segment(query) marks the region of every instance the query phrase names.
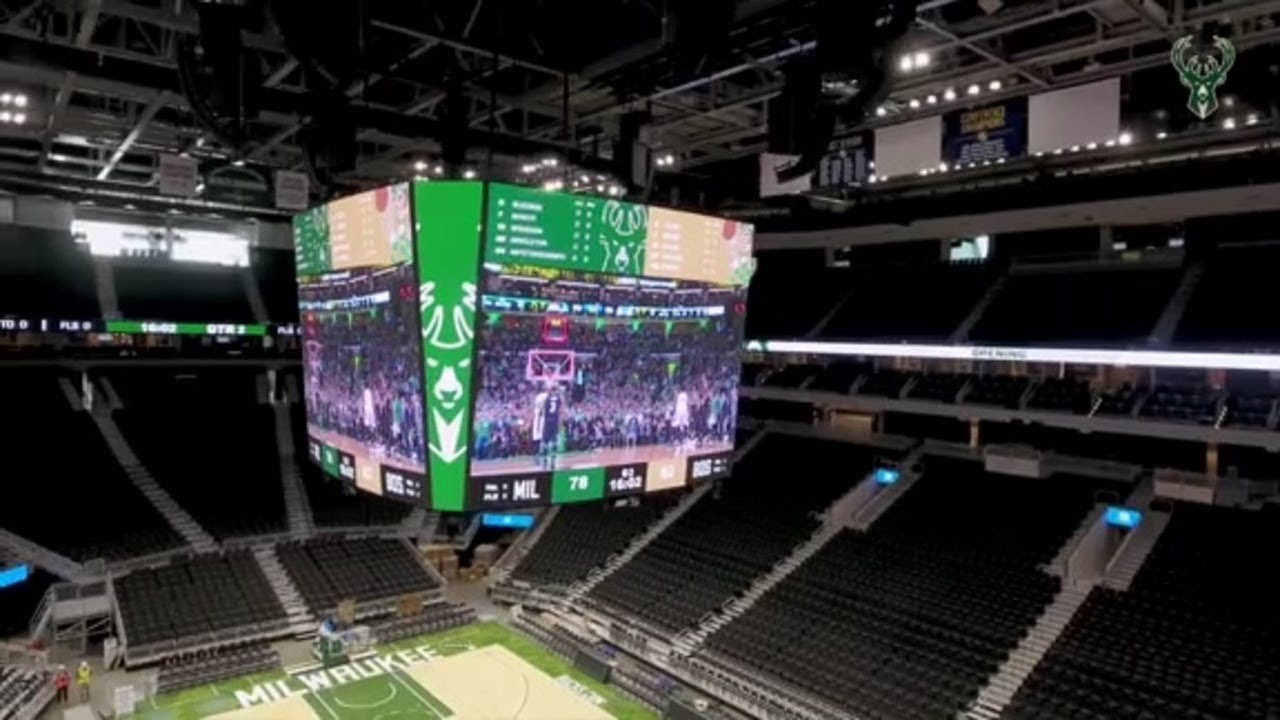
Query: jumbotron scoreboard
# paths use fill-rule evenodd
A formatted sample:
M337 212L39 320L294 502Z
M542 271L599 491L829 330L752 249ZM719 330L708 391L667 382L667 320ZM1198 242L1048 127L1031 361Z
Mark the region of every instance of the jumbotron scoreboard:
M300 214L294 222L310 458L327 472L367 492L447 511L483 510L618 498L676 488L725 475L731 466L747 286L754 268L750 224L608 199L494 183L421 181L361 193Z

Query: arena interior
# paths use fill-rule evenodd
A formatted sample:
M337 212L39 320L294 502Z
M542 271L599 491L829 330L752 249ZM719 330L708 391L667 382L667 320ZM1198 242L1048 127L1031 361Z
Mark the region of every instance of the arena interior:
M1263 0L338 0L0 0L0 455L8 457L0 503L0 720L381 720L642 720L1280 720L1280 324L1274 311L1280 267L1280 3ZM516 269L484 276L513 309L478 334L509 339L490 348L473 461L503 468L554 468L555 452L624 457L733 444L730 476L625 498L464 513L381 497L330 477L307 428L313 392L295 270L328 262L326 215L300 212L375 187L476 180L690 211L755 225L754 270L744 303L695 287L697 302L746 314L739 374L734 319L689 325L540 320L523 300L684 307L681 286L617 290L600 279ZM335 338L411 335L419 289L405 274L342 277L304 288ZM541 403L585 403L568 370L526 370L519 340L592 337L584 370L606 391L553 448L495 385L517 374ZM432 453L416 375L394 389L394 448L408 468ZM324 396L325 428L367 430L354 385ZM325 352L358 368L417 367L431 358L360 353L338 343ZM373 299L353 321L346 284ZM696 376L702 396L673 388Z

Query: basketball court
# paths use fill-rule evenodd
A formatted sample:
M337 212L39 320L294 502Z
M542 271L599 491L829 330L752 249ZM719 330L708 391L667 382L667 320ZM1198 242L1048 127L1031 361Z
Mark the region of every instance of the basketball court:
M615 718L501 645L492 645L432 661L415 664L405 670L327 690L292 696L270 703L214 715L215 720L344 720L394 718L429 720L612 720Z
M608 686L588 678L559 656L546 652L530 640L495 623L481 623L428 638L413 639L381 648L346 666L323 669L317 664L295 668L282 674L270 674L188 690L175 696L146 701L128 720L651 720L655 715Z

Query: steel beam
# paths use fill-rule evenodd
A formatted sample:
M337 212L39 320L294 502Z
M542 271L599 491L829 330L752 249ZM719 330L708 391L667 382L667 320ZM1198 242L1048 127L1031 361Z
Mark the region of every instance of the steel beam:
M88 47L98 22L103 0L84 0L77 34L75 40L76 46L83 49Z
M123 157L138 139L159 110L166 105L169 93L162 90L144 110L133 127L116 149L108 162L99 172L96 177L97 180L106 180L110 174Z

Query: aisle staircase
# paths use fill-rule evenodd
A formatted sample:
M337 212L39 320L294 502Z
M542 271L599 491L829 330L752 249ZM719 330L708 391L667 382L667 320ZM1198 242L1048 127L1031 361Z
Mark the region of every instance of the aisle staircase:
M1170 515L1162 512L1147 512L1138 527L1130 532L1108 564L1101 582L1104 586L1118 590L1128 590L1133 580L1145 562L1170 520Z
M1204 272L1204 266L1202 262L1197 262L1189 265L1183 275L1179 284L1155 324L1148 338L1148 345L1160 347L1167 346L1171 341L1184 313L1188 302L1195 290Z
M290 630L296 637L306 637L316 634L316 619L307 606L300 592L285 569L272 545L254 546L253 555L286 613Z
M302 471L297 462L292 423L289 406L282 404L271 404L274 415L274 427L278 451L280 472L290 534L296 539L308 536L314 532L315 526L313 517L302 479Z
M571 602L580 599L602 581L635 556L705 496L713 487L713 483L703 483L692 490L647 529L633 540L624 550L610 557L603 565L592 570L586 577L572 585L566 595L566 599Z
M1080 586L1071 585L1064 587L1047 607L1021 641L995 673L989 679L974 701L961 717L967 720L995 720L1012 700L1023 683L1069 623L1076 612L1084 602L1092 588L1088 583Z
M6 551L6 555L43 569L63 579L76 581L86 579L90 574L84 565L33 541L0 527L0 550Z
M900 479L895 484L879 487L877 492L859 507L848 522L849 527L864 532L900 498L906 494L923 475L915 471L915 467L925 454L925 446L921 445L912 450L899 464L901 471Z
M113 268L109 258L102 256L93 256L93 265L95 289L101 317L105 319L120 319L120 314L118 304L118 298L115 285Z
M246 267L241 269L240 274L241 283L247 300L254 317L256 323L265 324L269 322L269 315L256 279L251 269Z
M677 653L688 657L713 633L744 613L764 595L820 550L825 544L845 529L842 523L828 522L822 525L802 544L796 547L791 554L775 565L769 572L757 577L745 591L692 630L683 633L675 639L673 645Z
M60 390L74 412L80 412L85 410L84 399L80 396L79 391L70 378L66 377L58 377L58 383Z
M556 505L549 508L543 512L533 530L517 538L500 559L489 571L490 585L498 585L507 580L514 569L520 562L533 548L560 512L561 506Z
M989 306L999 294L1005 282L1005 275L1000 275L966 317L952 333L949 340L953 344L967 343L969 334L979 321Z
M136 455L110 415L105 412L94 412L90 414L117 461L138 490L145 496L180 536L198 552L212 552L218 548L214 538L197 523L158 483Z
M1043 569L1048 573L1060 578L1066 578L1070 559L1082 542L1105 512L1107 507L1107 503L1096 503L1068 540L1062 544L1055 558Z

